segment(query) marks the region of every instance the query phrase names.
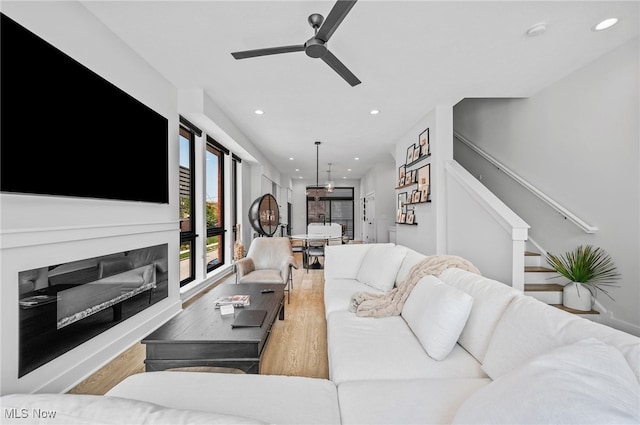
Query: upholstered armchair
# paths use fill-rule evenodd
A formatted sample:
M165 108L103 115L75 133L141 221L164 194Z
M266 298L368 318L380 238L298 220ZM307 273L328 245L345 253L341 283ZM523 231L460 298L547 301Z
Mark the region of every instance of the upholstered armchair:
M290 240L285 237L261 237L253 240L251 244L246 257L241 259L236 262L236 275L237 283L282 284L286 285L285 289L290 297L290 292L293 283L292 274L292 268L299 268L294 257Z

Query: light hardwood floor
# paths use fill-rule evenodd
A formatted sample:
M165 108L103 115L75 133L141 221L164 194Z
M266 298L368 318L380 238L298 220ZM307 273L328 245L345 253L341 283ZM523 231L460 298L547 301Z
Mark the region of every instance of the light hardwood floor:
M285 306L286 317L284 321L276 320L263 355L261 366L261 374L283 375L328 378L328 364L326 339L326 321L324 316L323 279L323 270L312 270L308 272L301 267L294 271L293 279L294 283L289 304ZM144 372L145 345L137 343L68 392L78 394L95 394L102 395L129 375ZM227 283L236 281L233 275L228 278L222 279L220 283ZM183 307L198 301L199 295L184 303ZM303 264L298 257L298 264Z

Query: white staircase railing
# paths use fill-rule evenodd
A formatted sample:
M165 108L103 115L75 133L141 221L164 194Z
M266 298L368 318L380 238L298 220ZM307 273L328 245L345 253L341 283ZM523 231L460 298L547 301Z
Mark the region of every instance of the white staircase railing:
M501 171L528 190L533 194L546 203L559 213L566 219L570 220L585 232L591 234L598 232L598 227L590 225L576 215L541 191L493 157L478 147L459 133L454 131L454 136L468 147L485 159Z
M511 286L524 292L524 255L529 226L455 160L445 162L446 194L448 212L446 221L448 245L450 251L469 259L478 267L485 276L504 282L511 282Z

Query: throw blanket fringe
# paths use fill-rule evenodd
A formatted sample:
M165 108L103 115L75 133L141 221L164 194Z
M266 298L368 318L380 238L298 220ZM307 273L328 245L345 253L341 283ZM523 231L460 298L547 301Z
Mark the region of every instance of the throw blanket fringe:
M350 308L350 312L355 312L357 316L370 317L381 317L396 316L401 314L403 306L410 293L420 279L427 275L439 276L445 269L455 267L480 275L480 271L470 262L462 257L449 255L434 255L426 258L412 267L407 275L397 287L384 294L377 294L365 292L357 292L352 296Z

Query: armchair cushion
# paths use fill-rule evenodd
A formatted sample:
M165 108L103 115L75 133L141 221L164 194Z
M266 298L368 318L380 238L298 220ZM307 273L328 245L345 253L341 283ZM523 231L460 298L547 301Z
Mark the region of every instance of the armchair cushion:
M282 278L281 274L279 270L256 270L242 277L238 277L238 283L248 283L271 284L282 284L286 282Z
M241 259L236 262L236 266L238 281L239 281L245 276L256 270L255 269L255 264L251 258L246 257Z

